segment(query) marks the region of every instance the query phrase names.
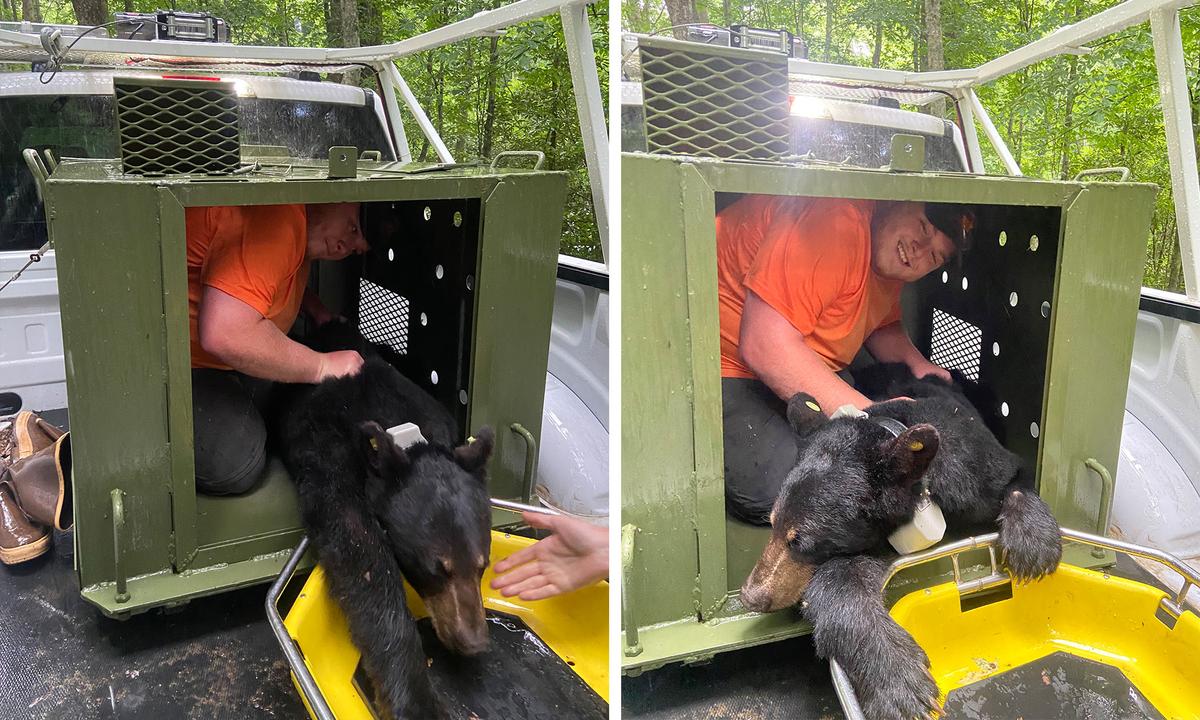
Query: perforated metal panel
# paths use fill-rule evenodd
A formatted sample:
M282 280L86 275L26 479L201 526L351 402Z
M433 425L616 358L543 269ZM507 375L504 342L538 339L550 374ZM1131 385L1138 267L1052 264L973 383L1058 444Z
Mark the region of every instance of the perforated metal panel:
M467 433L471 360L480 228L480 207L478 199L443 200L369 203L364 206L364 226L369 237L374 238L370 251L362 259L362 271L355 284L359 330L369 339L386 344L398 353L397 369L440 401L455 418L463 438Z
M782 55L760 51L710 47L655 38L639 41L647 150L653 153L692 155L733 159L776 160L789 153L789 139L787 95L787 58Z
M1022 456L1029 468L1037 468L1051 328L1051 308L1054 301L1061 219L1060 208L1024 206L975 205L977 220L973 247L963 258L961 269L955 262L910 286L904 300L906 323L918 348L936 363L960 370L975 383L966 388L969 399L978 407L986 423L1008 449Z
M227 174L238 168L240 163L239 108L233 83L199 80L177 80L128 77L114 79L121 158L124 173L138 175L209 174Z

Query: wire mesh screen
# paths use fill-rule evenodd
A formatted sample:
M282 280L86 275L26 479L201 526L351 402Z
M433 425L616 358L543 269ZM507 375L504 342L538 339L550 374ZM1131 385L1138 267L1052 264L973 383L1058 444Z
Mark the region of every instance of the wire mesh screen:
M933 326L930 343L930 361L948 369L958 369L973 381L979 381L982 330L978 327L934 307L933 314Z
M733 159L776 160L789 153L787 89L787 57L762 51L710 47L655 38L639 41L647 151L654 153L693 155Z
M474 199L363 203L363 228L372 246L362 260L362 270L357 282L357 316L360 329L368 339L386 344L398 353L397 368L441 402L457 420L461 437L467 437L472 362L471 358L480 231L480 200Z
M1029 468L1037 468L1055 291L1062 209L1053 207L976 205L977 219L973 248L964 255L961 269L954 262L909 286L903 297L905 324L917 347L936 363L959 368L971 381L966 393L1000 441L1010 450L1022 456Z
M160 175L193 173L226 174L238 169L240 161L240 112L233 83L198 80L172 80L152 78L127 77L114 80L121 159L125 173L143 175Z
M386 345L400 355L406 355L408 350L409 300L365 279L359 279L359 307L358 318L359 330L365 338L373 342Z

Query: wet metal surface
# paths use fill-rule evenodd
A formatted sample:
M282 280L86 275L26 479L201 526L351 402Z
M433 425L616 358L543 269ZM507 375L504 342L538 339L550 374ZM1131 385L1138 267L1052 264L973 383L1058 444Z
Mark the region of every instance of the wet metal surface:
M52 551L38 559L16 566L0 566L0 595L4 625L0 632L0 718L7 720L96 720L145 718L203 720L307 717L288 676L287 666L262 611L265 585L196 600L172 613L155 611L121 621L106 618L81 598L72 566L72 534L56 532Z
M434 687L452 717L469 720L605 720L608 716L608 705L520 620L511 616L489 612L487 619L491 643L488 650L474 659L451 654L439 643L429 618L420 620L418 624ZM374 696L369 681L361 667L354 677L364 698Z
M1163 718L1118 669L1100 663L1059 652L951 692L945 704L947 720L997 720L1013 718L1024 718L1044 720L1106 720L1118 718L1125 720L1158 720Z

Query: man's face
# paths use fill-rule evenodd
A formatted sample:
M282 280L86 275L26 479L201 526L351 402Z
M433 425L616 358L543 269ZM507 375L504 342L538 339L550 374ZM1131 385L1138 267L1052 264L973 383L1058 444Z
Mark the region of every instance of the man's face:
M920 202L897 202L884 208L872 222L872 269L884 278L906 282L918 280L950 259L956 251L953 241L944 233L933 226L925 216L925 204Z
M308 214L308 258L315 260L340 260L352 254L361 254L366 252L369 248L361 229L359 221L360 203L338 203L310 206Z

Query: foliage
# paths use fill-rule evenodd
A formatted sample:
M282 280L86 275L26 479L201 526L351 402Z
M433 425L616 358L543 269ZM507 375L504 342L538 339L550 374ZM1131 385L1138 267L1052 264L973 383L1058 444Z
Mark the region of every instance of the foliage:
M598 261L602 259L561 21L556 14L510 28L499 38L475 38L400 60L399 69L458 162L491 157L505 150L540 150L546 153L546 169L567 171L571 176L560 252ZM378 0L181 0L167 4L158 0L109 0L109 9L148 12L168 5L184 11L208 11L228 21L237 44L327 47L341 46L341 2L356 2L360 45L394 42L505 4L508 0L414 0L393 4ZM607 103L608 3L601 2L587 7L603 97ZM71 0L40 0L40 11L46 22L75 23ZM405 130L416 159L437 161L413 118L405 112ZM13 18L13 0L0 0L0 20ZM375 87L374 77L361 78L362 85Z
M1053 179L1069 178L1085 168L1128 166L1133 180L1155 183L1161 188L1152 222L1144 285L1183 292L1183 277L1150 25L1145 23L1089 44L1091 54L1051 58L978 89L980 98L1026 176ZM750 5L725 0L693 0L700 18L719 24L743 23L756 26L787 29L806 40L810 59L904 70L925 70L925 24L923 0L756 0ZM1065 26L1117 4L1116 0L941 0L946 69L976 67ZM1194 122L1200 122L1200 12L1190 8L1182 12L1181 23ZM662 0L623 0L623 26L634 32L660 31L672 24ZM1003 175L1004 165L984 140L987 172Z

